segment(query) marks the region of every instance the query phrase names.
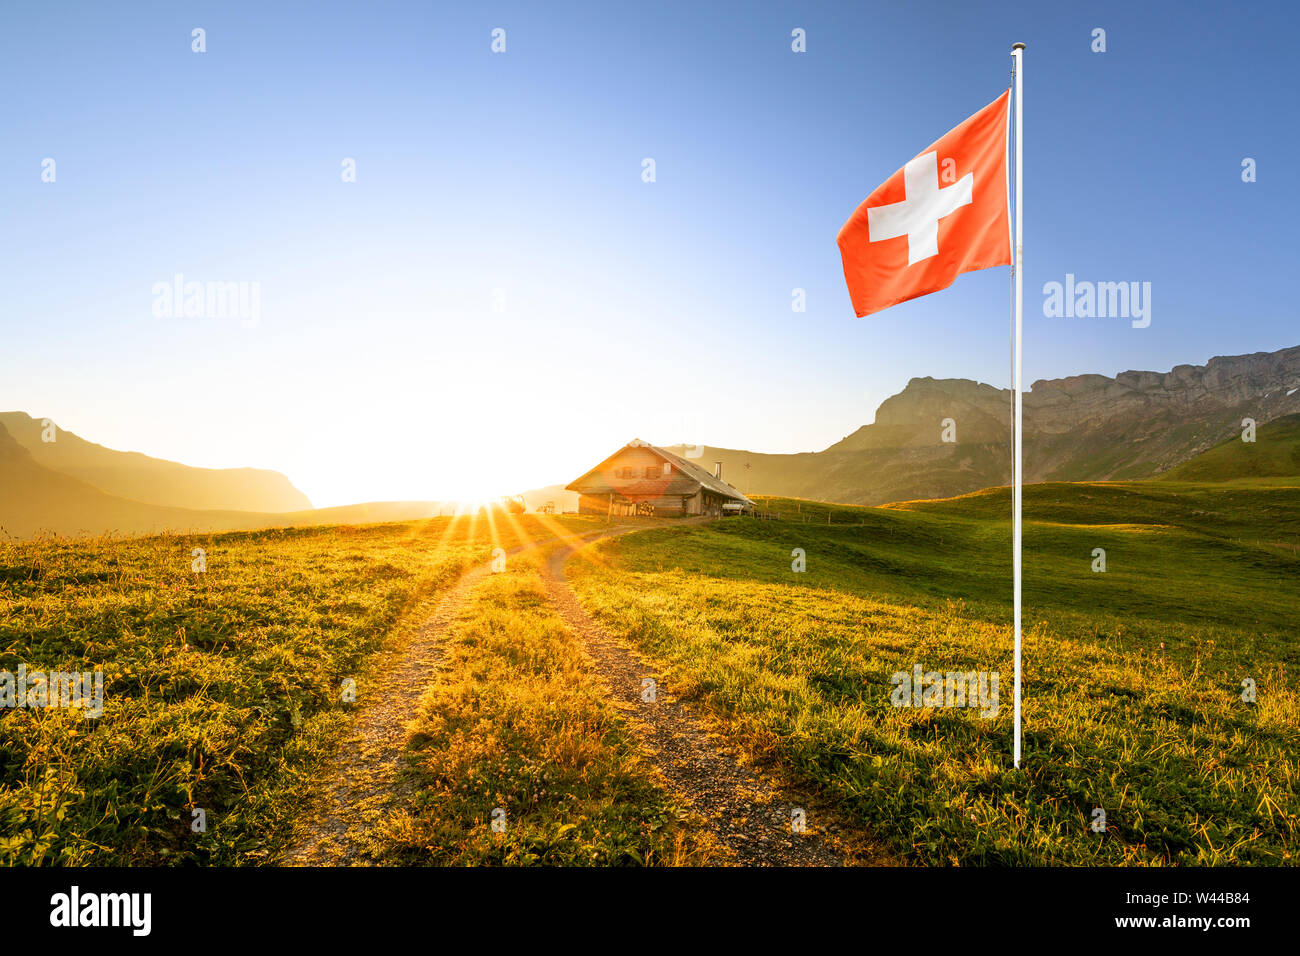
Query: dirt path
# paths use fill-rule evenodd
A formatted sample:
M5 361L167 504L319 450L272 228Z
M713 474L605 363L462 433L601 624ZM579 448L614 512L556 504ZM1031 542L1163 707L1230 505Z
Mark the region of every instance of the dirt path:
M367 834L391 802L406 795L398 772L407 736L407 724L416 715L418 703L431 681L440 656L443 634L458 614L475 585L489 572L487 563L465 573L437 601L433 612L409 641L386 652L386 658L369 684L384 691L372 699L362 691L364 703L339 744L337 755L322 775L328 782L312 811L308 831L279 861L281 865L298 866L354 865L366 862L364 848Z
M412 796L400 775L409 721L417 715L419 701L432 682L441 654L444 636L463 608L473 589L490 572L490 561L466 571L449 589L414 613L428 616L409 638L385 650L367 685L383 691L374 694L360 693L361 705L339 745L336 756L322 773L323 789L304 816L309 820L307 828L277 862L281 865L304 866L365 865L368 861L367 836L384 812ZM514 548L506 553L512 557L551 543L550 539ZM631 529L616 526L577 537L602 537Z
M656 675L626 647L612 638L581 608L564 575L564 564L575 551L599 540L648 528L644 525L612 527L580 536L583 543L564 543L543 563L548 592L558 614L583 642L618 706L630 714L662 776L741 866L842 866L845 857L817 832L816 813L808 811L808 833L794 834L790 823L796 803L717 748L714 738L659 685L654 704L641 701L641 679ZM420 700L432 681L441 656L444 635L460 614L473 590L491 570L488 562L466 571L449 589L416 613L428 616L407 639L386 650L368 685L384 692L366 696L322 778L327 781L308 814L308 828L277 863L292 866L366 865L369 834L383 814L412 796L400 773L409 722L416 714ZM554 544L546 541L512 549L511 556Z
M803 834L793 833L792 814L800 806L715 746L714 739L662 685L654 671L594 622L581 606L566 579L563 567L578 547L564 545L550 556L547 567L547 586L552 602L568 626L583 640L599 674L607 682L616 704L633 718L654 763L668 783L713 832L719 844L732 853L738 866L834 866L845 864L844 856L816 831L819 812L806 809L807 829ZM645 677L657 680L654 704L642 701L642 681ZM602 537L628 532L615 531Z

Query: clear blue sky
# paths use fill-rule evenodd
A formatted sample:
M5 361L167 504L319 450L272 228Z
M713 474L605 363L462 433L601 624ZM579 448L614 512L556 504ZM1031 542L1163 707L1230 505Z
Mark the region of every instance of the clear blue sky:
M914 376L967 377L1007 386L1008 270L963 276L952 289L857 320L843 282L835 234L858 203L911 156L1006 88L1011 42L1026 41L1026 379L1154 368L1300 344L1294 289L1298 200L1294 5L1099 4L1066 13L1054 3L777 4L89 3L7 4L0 39L5 292L0 407L49 417L95 441L202 465L282 469L318 503L512 490L571 478L630 437L782 451L818 450L873 419L875 407ZM1124 319L1044 319L1041 286L1070 272L1081 279L1152 282L1152 326L1136 330ZM154 317L151 288L179 272L196 281L260 281L260 322ZM191 53L191 28L206 29L207 53ZM1258 182L1241 182L1242 158L1257 159ZM791 312L791 288L807 289L807 312ZM1107 53L1090 52L1093 28L1106 29ZM357 183L340 181L343 158L356 158ZM657 183L641 182L642 158L656 159ZM790 51L793 28L807 30L807 53ZM57 182L41 183L43 158L56 159ZM494 27L506 29L506 53L489 50ZM505 289L506 312L493 313L493 289Z

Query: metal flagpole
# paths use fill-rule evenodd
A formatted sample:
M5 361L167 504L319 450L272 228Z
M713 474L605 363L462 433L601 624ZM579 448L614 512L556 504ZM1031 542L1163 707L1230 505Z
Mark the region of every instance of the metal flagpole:
M1022 498L1023 476L1022 415L1022 341L1023 269L1022 209L1023 135L1022 93L1023 53L1027 45L1019 42L1014 44L1012 52L1015 75L1015 238L1013 266L1015 323L1014 332L1014 394L1013 533L1014 625L1014 766L1019 768L1021 755L1021 647L1022 617Z

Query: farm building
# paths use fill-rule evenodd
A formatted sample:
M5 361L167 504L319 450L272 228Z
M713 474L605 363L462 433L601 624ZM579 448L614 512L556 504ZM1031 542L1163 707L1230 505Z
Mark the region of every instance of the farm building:
M713 515L751 513L755 503L721 478L721 463L716 463L714 473L662 449L639 440L634 440L581 477L568 485L567 490L579 493L579 514L631 515L648 512L658 516Z

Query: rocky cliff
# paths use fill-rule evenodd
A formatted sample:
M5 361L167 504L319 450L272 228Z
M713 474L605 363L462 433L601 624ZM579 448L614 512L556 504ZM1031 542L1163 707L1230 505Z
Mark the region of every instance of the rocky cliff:
M1123 479L1155 476L1240 433L1243 418L1262 424L1300 411L1300 346L1276 352L1213 358L1203 366L1181 365L1168 372L1128 371L1115 376L1085 375L1035 382L1024 397L1026 477L1027 481ZM924 497L944 497L1010 482L1011 391L964 379L937 379L913 378L903 391L880 404L875 420L824 451L797 455L764 455L728 449L704 448L706 461L723 460L724 473L743 490L865 504Z

